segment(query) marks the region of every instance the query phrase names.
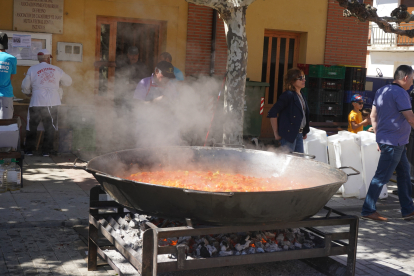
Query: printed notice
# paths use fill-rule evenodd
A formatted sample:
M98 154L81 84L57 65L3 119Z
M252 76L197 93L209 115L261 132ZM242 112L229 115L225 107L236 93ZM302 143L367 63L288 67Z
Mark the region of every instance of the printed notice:
M16 47L31 48L31 35L22 35L14 34L12 38L12 47Z
M64 0L14 0L13 29L15 31L24 31L63 34L63 12Z

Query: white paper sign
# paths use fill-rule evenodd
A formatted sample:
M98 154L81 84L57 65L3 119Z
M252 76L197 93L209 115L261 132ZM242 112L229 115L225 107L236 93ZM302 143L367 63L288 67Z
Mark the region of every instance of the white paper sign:
M14 47L31 48L31 35L22 35L14 34L12 38L12 46Z

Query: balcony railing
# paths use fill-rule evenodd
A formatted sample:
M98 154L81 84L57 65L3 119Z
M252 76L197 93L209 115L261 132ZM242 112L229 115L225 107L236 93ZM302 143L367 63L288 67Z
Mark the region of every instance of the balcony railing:
M371 25L369 30L368 41L368 46L374 46L378 45L387 46L409 46L414 45L414 38L410 38L405 36L401 36L391 33L386 33L376 25L375 26ZM414 24L403 24L405 25L396 26L400 29L405 30L409 30L414 29Z

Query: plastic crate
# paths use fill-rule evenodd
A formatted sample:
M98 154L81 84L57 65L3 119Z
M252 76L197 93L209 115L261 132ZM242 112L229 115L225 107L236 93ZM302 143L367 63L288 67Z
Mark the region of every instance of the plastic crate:
M339 122L343 121L342 116L328 115L311 115L310 118L311 121L316 122Z
M344 90L344 80L342 79L336 79L316 78L309 78L307 85L308 88L313 89L335 90Z
M310 111L311 114L322 115L342 115L342 111L343 107L342 104L331 104L317 103L315 104L311 104L309 105Z
M309 101L317 103L335 103L342 104L344 96L343 95L343 91L341 90L337 91L333 91L327 90L320 89L316 90L310 90L308 97Z
M301 89L302 94L305 99L308 100L309 94L309 89L308 88L305 88Z
M325 67L323 71L323 78L338 79L344 79L345 77L345 71L346 71L345 67L336 66L332 66L330 67Z
M305 75L309 75L309 64L300 64L298 63L297 65L298 69L302 70L303 71Z
M319 78L340 79L344 79L345 77L345 67L336 66L322 65L309 65L309 77Z
M356 94L358 94L362 96L363 98L365 95L365 91L345 91L344 94L344 98L343 102L346 103L351 103L352 96Z
M309 77L320 78L324 77L323 76L323 70L325 67L325 65L309 65Z
M346 68L345 79L345 90L365 91L365 86L367 69L365 68L345 67Z

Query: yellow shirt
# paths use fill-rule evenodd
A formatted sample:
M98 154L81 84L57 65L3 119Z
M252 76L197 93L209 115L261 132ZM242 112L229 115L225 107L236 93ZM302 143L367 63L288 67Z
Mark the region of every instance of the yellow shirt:
M356 133L360 131L363 131L363 127L362 125L356 129L352 129L352 125L351 122L356 122L354 123L358 124L362 122L362 115L360 111L356 112L353 110L349 113L348 118L348 131L354 133Z

